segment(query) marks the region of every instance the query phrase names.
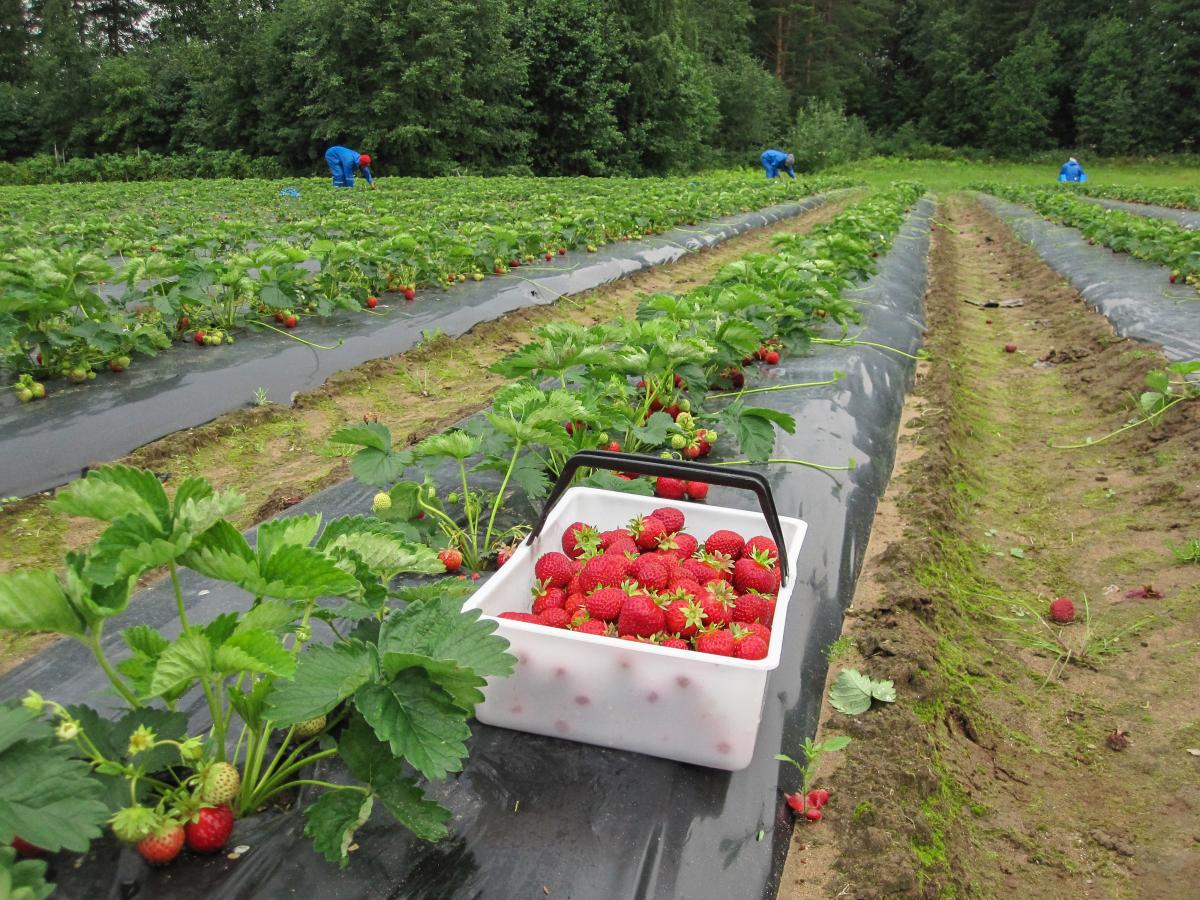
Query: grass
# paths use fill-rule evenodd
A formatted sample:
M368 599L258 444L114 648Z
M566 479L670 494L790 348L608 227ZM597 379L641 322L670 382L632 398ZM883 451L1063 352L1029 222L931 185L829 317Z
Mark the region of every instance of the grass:
M935 192L941 193L961 190L971 183L983 180L1007 184L1050 187L1057 183L1057 165L1024 163L909 160L886 157L879 157L861 161L831 170L828 174L845 174L878 189L896 180L917 180ZM1090 183L1136 185L1155 187L1200 187L1200 167L1168 166L1145 161L1131 162L1098 161L1092 164L1084 157L1083 161Z

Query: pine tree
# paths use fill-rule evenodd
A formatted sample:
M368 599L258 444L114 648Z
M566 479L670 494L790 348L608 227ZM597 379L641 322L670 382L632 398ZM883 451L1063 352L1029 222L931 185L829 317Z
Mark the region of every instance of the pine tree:
M1078 144L1093 148L1103 155L1117 155L1133 151L1136 141L1135 125L1137 109L1134 96L1138 74L1133 54L1131 25L1115 17L1096 21L1086 43L1086 61L1075 95L1075 118Z
M1055 103L1054 90L1056 45L1047 31L1043 30L1021 40L1010 54L1002 59L995 68L987 139L989 147L996 152L1013 155L1025 154L1047 147L1051 142L1050 122Z

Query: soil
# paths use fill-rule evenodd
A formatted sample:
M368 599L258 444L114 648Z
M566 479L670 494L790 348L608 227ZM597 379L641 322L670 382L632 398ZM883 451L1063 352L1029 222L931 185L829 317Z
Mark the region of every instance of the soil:
M487 367L527 343L536 327L552 321L574 321L590 324L633 314L641 295L660 292L683 292L709 282L721 267L747 254L769 250L774 234L802 233L829 219L862 196L860 192L846 192L799 216L761 228L589 292L560 300L554 304L521 310L476 327L458 339L442 337L395 356L380 359L332 376L320 389L296 396L292 407L272 405L235 411L203 426L170 435L138 449L118 462L148 468L160 474L168 488L187 475L203 475L220 490L235 488L247 498L234 523L245 529L274 515L319 490L348 477L348 460L326 440L340 425L375 417L390 427L397 444L408 445L445 428L485 406L505 381ZM47 507L52 491L0 505L0 572L26 567L56 568L66 551L86 546L101 530L97 522L59 517ZM44 647L53 638L0 633L0 673Z
M819 825L797 824L780 890L780 900L845 897L1183 898L1195 896L1200 863L1200 567L1179 561L1171 550L1200 535L1200 402L1181 403L1157 427L1142 426L1091 447L1055 449L1114 431L1130 419L1146 373L1167 363L1155 348L1121 338L997 219L968 197L951 196L939 211L927 305L931 361L922 364L906 408L893 480L879 508L857 591L831 655L827 689L843 667L895 682L899 699L852 718L825 706L817 739L849 734L851 746L824 759L817 782L833 795ZM1060 595L1074 599L1077 621L1063 627L1048 621L1048 602ZM981 309L965 302L1018 297L1022 307ZM1149 584L1161 597L1128 596Z

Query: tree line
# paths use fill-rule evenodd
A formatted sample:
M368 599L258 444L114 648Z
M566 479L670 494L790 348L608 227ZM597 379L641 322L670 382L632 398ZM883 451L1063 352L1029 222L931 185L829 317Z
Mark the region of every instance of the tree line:
M1018 155L1058 146L1115 155L1190 151L1200 131L1200 2L1186 0L624 0L0 0L0 160L53 152L70 157L137 152L237 151L295 172L316 170L326 146L341 143L371 153L388 174L434 175L461 172L531 172L539 174L660 174L731 161L751 162L765 146L796 144L802 160L829 158L803 152L802 143L860 153L870 146L913 153L932 145Z

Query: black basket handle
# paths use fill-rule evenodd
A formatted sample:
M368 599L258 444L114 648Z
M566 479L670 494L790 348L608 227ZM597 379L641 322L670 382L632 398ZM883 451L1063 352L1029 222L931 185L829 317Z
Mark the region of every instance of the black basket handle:
M701 481L712 485L748 490L757 496L772 537L778 547L781 582L788 579L787 553L781 525L768 481L761 473L749 470L737 471L709 464L636 454L598 450L585 450L574 454L565 464L544 505L540 516L525 543L532 544L542 530L550 512L573 479L575 472L581 467L633 473L638 475L672 477L687 481Z

